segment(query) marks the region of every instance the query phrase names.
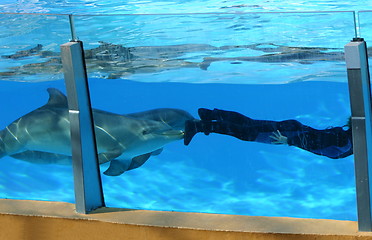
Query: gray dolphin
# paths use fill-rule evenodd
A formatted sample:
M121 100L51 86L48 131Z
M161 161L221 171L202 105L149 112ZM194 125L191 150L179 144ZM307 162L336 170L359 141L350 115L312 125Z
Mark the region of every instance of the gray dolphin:
M117 176L128 170L138 168L148 160L150 156L159 154L162 150L163 146L169 143L183 138L184 126L185 121L193 118L190 114L180 109L162 108L142 112L124 115L116 114L100 110L93 109L93 114L98 152L99 163L102 164L110 161L110 167L103 173L112 176ZM13 122L0 132L0 158L8 155L14 158L36 163L65 163L71 160L70 129L67 100L66 96L58 90L53 88L48 88L49 100L45 105L21 117Z

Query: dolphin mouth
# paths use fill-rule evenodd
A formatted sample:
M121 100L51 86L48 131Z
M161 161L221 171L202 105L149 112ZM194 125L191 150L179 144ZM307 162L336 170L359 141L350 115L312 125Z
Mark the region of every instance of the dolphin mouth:
M166 131L160 132L159 135L174 136L178 136L183 137L184 135L184 131L180 130L168 130Z

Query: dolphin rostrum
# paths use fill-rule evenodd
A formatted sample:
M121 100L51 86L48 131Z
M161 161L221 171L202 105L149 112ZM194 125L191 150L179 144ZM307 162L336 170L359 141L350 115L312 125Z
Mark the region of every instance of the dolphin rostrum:
M148 160L150 156L160 154L164 145L183 138L184 126L185 121L193 118L188 112L179 109L161 108L142 112L124 115L116 114L100 110L93 109L93 114L99 163L102 164L110 161L110 167L103 173L112 176L117 176L128 170L138 168ZM53 88L48 88L49 100L45 105L21 117L13 122L0 132L0 158L8 155L14 158L36 163L64 163L71 159L70 128L68 105L66 96L58 90Z

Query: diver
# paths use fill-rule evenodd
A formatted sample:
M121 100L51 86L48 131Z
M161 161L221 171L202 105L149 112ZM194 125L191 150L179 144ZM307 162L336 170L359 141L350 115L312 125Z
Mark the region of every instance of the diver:
M302 124L295 120L274 121L262 120L255 120L236 112L217 109L210 110L201 107L198 111L201 120L190 120L186 121L185 126L184 144L188 145L196 133L202 132L206 135L213 133L217 133L232 136L244 141L251 141L272 144L286 144L290 146L295 146L313 153L319 155L325 156L334 159L343 158L353 154L352 141L351 119L344 127L333 127L322 130L318 130Z

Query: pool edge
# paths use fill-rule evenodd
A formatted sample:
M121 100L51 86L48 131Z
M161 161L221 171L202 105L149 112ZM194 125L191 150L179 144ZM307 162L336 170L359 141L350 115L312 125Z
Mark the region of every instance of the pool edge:
M357 222L333 220L278 217L261 217L233 215L175 212L139 210L112 208L101 208L88 215L79 214L74 211L75 205L70 203L40 201L0 199L0 239L82 239L195 239L261 239L273 239L277 240L286 239L306 240L311 239L372 239L372 233L358 232L357 227Z

